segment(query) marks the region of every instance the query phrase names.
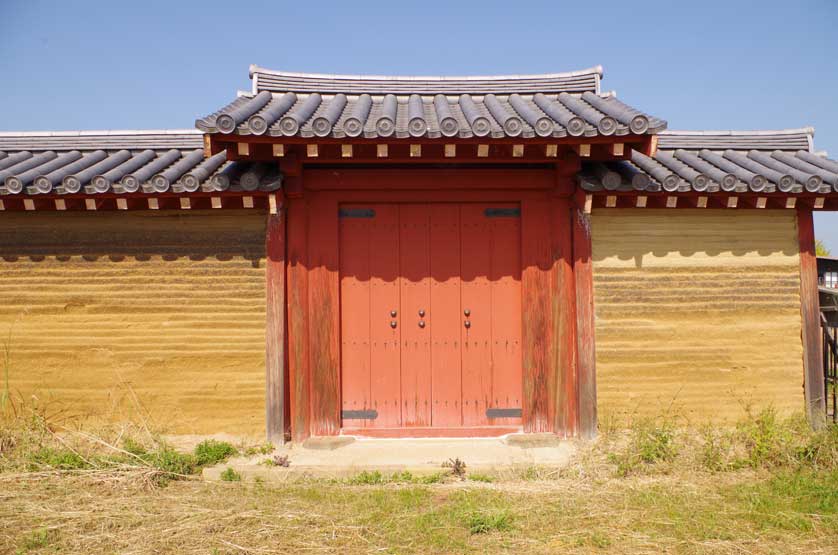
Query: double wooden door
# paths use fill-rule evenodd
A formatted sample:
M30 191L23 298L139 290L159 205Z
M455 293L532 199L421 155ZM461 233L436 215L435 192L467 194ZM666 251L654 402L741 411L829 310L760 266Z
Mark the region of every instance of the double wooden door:
M520 210L517 204L468 204L383 204L341 205L340 214L341 374L343 428L451 428L520 425L522 404Z

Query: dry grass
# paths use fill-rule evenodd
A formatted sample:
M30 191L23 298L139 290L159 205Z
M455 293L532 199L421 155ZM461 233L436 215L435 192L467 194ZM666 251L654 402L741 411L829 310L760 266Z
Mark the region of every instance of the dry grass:
M429 483L401 475L396 479L368 474L344 481L315 480L279 485L234 481L208 484L190 475L174 481L156 479L159 468L133 459L132 454L154 448L154 435L141 427L116 427L93 434L80 430L57 432L44 420L26 418L0 421L0 441L6 442L0 455L0 553L175 553L182 554L341 553L541 553L830 554L838 553L838 428L814 435L796 420L779 420L769 410L747 420L735 429L682 429L662 421L646 420L627 432L610 432L581 452L574 464L565 469L515 468L498 473L470 475L464 464L464 479L451 477ZM33 456L46 446L54 450L55 459L43 458L33 467ZM88 462L72 469L51 468L75 459L68 452Z

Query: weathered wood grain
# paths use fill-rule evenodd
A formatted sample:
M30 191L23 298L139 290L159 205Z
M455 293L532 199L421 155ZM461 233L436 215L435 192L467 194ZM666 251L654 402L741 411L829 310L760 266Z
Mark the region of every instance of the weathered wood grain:
M576 205L571 207L570 224L573 240L573 266L576 319L576 345L578 392L578 435L584 438L594 438L597 432L597 381L593 271L591 256L592 244L590 215L583 213L584 197Z
M286 325L285 321L286 305L285 285L286 279L285 251L286 247L285 226L285 211L283 206L278 206L275 214L268 214L266 236L266 360L266 430L267 440L275 445L283 444L285 436L285 393Z
M800 303L802 327L801 336L803 348L804 390L807 416L813 427L820 428L825 422L825 395L820 320L819 297L814 225L812 210L802 208L797 210L797 225L800 255Z
M523 402L522 413L524 430L528 432L549 432L554 430L557 384L555 357L556 353L553 344L553 332L551 300L553 256L551 236L551 218L553 214L550 200L523 200L521 209L522 271L523 326L522 341L523 363Z
M310 389L308 323L308 211L307 200L303 199L288 199L287 218L288 263L287 272L287 293L289 388L289 396L292 440L298 442L310 436Z

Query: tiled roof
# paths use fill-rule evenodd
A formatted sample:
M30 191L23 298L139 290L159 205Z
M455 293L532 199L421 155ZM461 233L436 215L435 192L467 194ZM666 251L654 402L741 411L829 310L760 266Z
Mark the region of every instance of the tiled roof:
M149 193L239 190L249 191L278 189L281 183L279 172L258 164L228 162L224 152L205 159L202 148L202 136L199 132L189 131L102 131L80 132L0 133L0 195L26 194L30 195L51 194Z
M328 75L287 73L251 68L254 93L240 96L216 112L196 121L196 128L209 133L269 136L392 138L548 137L647 134L665 130L666 122L626 105L612 94L599 94L600 68L562 74L479 77L405 77Z
M586 164L578 177L581 186L588 191L615 191L720 192L742 192L825 193L838 192L838 163L812 151L812 128L798 130L760 131L689 132L671 131L661 136L657 151L652 158L633 150L631 161Z

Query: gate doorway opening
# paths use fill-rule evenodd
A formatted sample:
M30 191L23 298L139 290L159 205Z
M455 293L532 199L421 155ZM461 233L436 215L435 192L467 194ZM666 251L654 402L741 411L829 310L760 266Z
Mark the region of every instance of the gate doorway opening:
M340 206L341 396L343 433L386 436L495 435L520 430L522 419L522 338L520 205L514 203L433 203L425 204L349 204Z

